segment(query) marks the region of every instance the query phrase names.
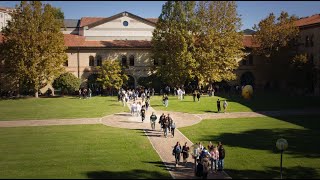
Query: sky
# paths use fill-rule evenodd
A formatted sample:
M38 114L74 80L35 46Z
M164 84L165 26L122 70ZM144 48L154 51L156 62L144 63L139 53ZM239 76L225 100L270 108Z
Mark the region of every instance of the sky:
M56 7L60 7L64 13L66 19L81 19L81 17L108 17L117 14L121 12L126 11L144 18L155 18L159 17L163 5L166 1L41 1L50 4ZM236 1L238 6L237 10L239 15L241 15L243 25L241 30L248 29L252 29L253 26L273 12L277 17L281 11L286 11L291 15L295 15L299 17L303 17L310 16L316 14L320 14L320 1ZM0 1L0 6L13 7L21 1Z

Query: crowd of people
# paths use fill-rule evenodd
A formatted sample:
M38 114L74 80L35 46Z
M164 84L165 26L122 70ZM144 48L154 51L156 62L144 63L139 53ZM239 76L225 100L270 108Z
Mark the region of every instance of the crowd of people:
M91 98L92 94L92 90L90 88L86 89L88 88L79 88L78 93L79 93L78 96L79 94L79 98L80 100L82 96L83 99Z
M223 170L224 166L225 150L221 142L220 143L219 141L217 146L214 145L210 142L208 146L206 147L205 148L201 142L195 144L194 153L193 151L193 156L196 160L196 176L201 177L206 180L209 172L214 173L216 173ZM183 163L185 166L187 162L187 158L189 157L189 152L190 148L187 145L187 141L183 147L182 148L179 142L177 142L172 151L173 156L174 154L175 160L175 166L179 165L181 155L183 158Z

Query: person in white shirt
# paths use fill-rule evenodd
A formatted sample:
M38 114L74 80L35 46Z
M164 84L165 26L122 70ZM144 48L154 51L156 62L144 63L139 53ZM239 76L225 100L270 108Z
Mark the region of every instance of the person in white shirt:
M136 116L139 116L141 112L141 103L139 103L141 102L137 103L136 108Z
M224 100L223 106L224 110L224 114L226 112L228 104L226 100Z
M134 102L131 106L131 115L134 115L136 111L137 107L136 103Z

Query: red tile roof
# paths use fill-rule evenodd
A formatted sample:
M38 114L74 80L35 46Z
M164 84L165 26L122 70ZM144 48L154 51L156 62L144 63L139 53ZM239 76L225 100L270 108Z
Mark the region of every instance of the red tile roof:
M257 45L253 43L253 36L249 35L244 35L243 38L243 45L246 47L259 47Z
M82 17L80 23L80 27L86 26L93 23L103 19L105 19L105 17Z
M302 18L296 21L295 20L295 25L301 27L299 26L304 26L313 24L320 23L320 14L316 14L309 17L303 18Z
M151 47L151 43L150 41L142 40L123 40L103 41L91 41L85 40L85 37L83 36L74 35L70 34L64 34L65 45L69 47L100 47L119 48L149 48ZM243 41L244 46L247 47L254 47L254 45L252 41L252 36L244 36Z
M144 18L154 23L157 23L158 19L159 18Z
M64 34L65 45L69 47L100 47L119 48L149 48L151 47L151 43L150 41L140 40L123 40L103 41L91 41L85 40L85 37L81 36L68 34Z

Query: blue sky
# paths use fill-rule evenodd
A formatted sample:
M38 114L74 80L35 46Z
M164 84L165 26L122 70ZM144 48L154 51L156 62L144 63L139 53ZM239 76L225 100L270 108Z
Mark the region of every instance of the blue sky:
M79 19L82 17L107 17L121 12L126 11L145 18L155 17L156 18L160 15L162 6L166 1L43 1L49 3L56 7L60 7L64 13L66 19ZM279 15L282 10L287 12L291 15L295 14L300 17L310 16L314 14L320 14L320 1L237 1L238 7L238 12L241 16L243 25L241 29L252 29L253 25L258 23L259 21L268 16L268 14L272 12ZM21 1L0 1L0 6L14 7L18 3Z

